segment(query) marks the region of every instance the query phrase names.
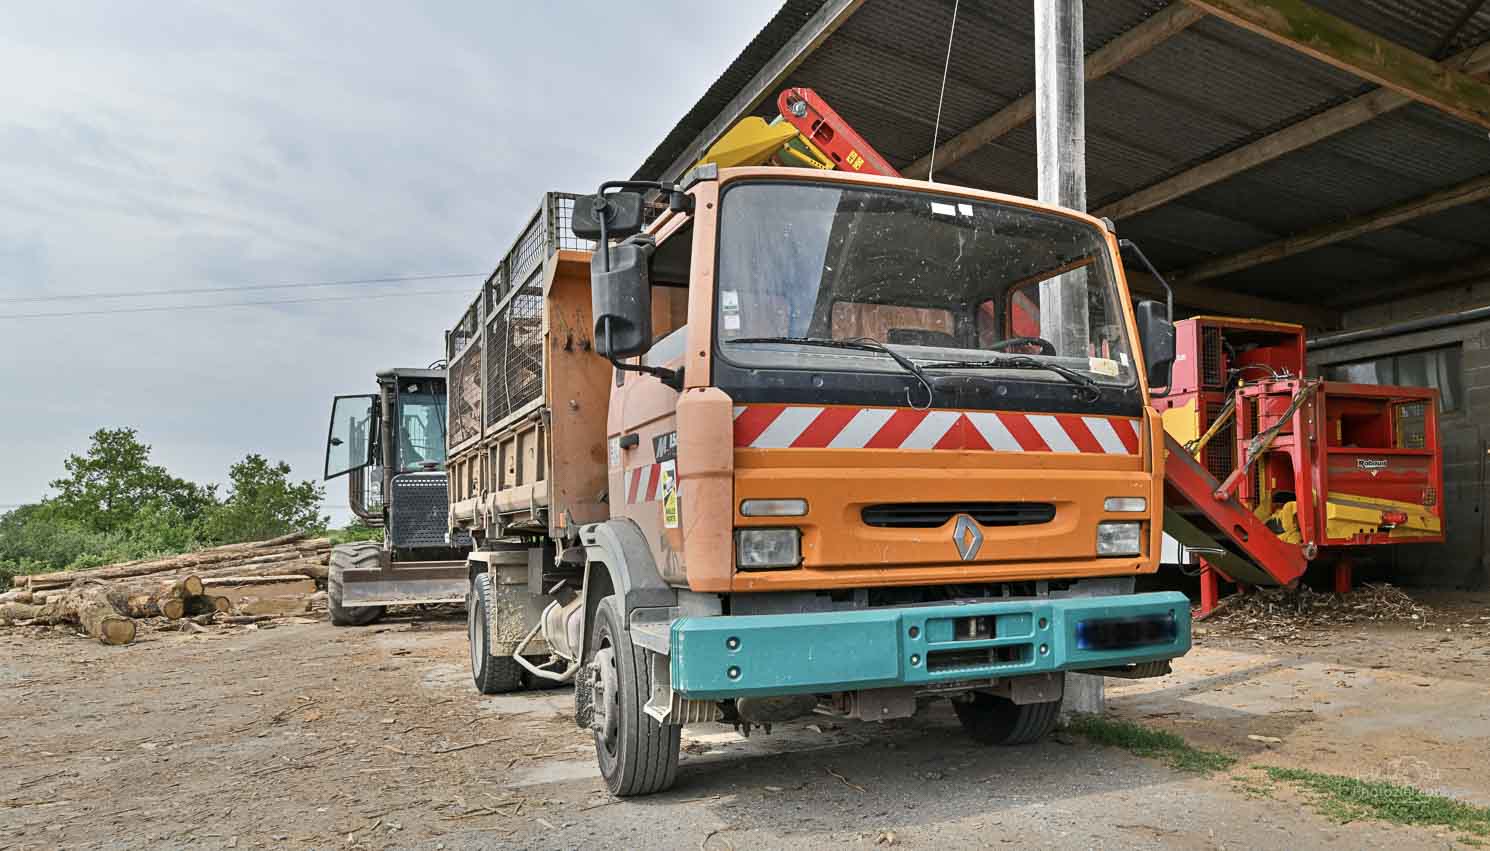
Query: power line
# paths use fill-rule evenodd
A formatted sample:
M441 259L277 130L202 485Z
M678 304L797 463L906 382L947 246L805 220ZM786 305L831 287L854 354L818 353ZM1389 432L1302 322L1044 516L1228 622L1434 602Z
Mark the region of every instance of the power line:
M448 289L398 293L365 294L302 299L268 300L196 305L185 305L106 309L23 314L0 314L0 320L13 319L31 319L155 312L164 312L278 305L286 305L406 297L462 293L468 293L468 289Z
M37 296L0 297L0 303L25 303L179 295L190 295L262 290L291 289L361 285L374 285L431 280L487 277L485 273L449 273L441 274L397 276L297 283L255 284L241 286L158 290L139 290L116 292L102 292Z

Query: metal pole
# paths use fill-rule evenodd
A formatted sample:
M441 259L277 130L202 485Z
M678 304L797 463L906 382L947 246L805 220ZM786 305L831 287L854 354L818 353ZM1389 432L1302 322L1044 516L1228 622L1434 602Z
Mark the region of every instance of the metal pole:
M1084 79L1083 0L1034 0L1034 19L1038 192L1040 201L1085 211L1086 204L1084 104ZM1041 335L1054 344L1061 356L1086 356L1089 348L1086 272L1078 270L1041 283L1040 302ZM1104 709L1102 677L1068 673L1065 680L1064 712L1101 713Z
M1034 0L1038 196L1040 201L1085 211L1086 207L1086 184L1085 161L1083 0ZM1041 284L1041 335L1053 343L1061 356L1086 356L1089 343L1085 270L1056 277Z

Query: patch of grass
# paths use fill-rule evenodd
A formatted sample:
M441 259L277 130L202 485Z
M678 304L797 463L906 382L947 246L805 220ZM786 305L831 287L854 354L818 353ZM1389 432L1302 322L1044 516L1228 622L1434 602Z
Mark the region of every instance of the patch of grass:
M1423 792L1415 788L1383 781L1370 781L1300 769L1269 767L1265 771L1273 780L1290 782L1314 794L1314 806L1326 816L1342 822L1371 818L1398 824L1420 826L1441 826L1480 836L1490 836L1490 809Z
M1066 729L1083 736L1095 743L1124 749L1138 756L1158 759L1176 770L1195 773L1206 773L1228 769L1236 763L1235 758L1225 754L1193 747L1181 737L1171 733L1151 729L1129 721L1093 715L1076 715L1070 721Z
M1255 799L1272 799L1275 787L1271 781L1265 782L1256 782L1253 778L1242 775L1232 775L1232 788L1250 798Z

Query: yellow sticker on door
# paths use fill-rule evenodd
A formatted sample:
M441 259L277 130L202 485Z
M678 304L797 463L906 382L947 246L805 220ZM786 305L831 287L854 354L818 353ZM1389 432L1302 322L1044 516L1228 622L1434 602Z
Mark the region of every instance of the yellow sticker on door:
M680 524L680 513L678 484L676 476L676 462L671 459L660 464L663 523L664 528L678 528Z

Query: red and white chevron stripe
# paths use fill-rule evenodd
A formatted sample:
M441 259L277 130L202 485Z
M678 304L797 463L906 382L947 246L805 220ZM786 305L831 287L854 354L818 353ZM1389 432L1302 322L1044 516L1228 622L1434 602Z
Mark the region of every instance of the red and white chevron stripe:
M643 502L655 501L661 498L661 465L655 463L627 469L623 472L627 504Z
M1031 413L874 408L767 405L747 405L734 407L734 446L762 449L797 448L854 448L1079 453L1133 455L1140 453L1140 423L1134 418Z

